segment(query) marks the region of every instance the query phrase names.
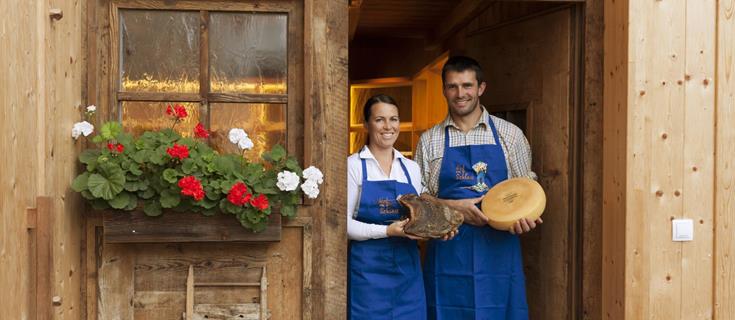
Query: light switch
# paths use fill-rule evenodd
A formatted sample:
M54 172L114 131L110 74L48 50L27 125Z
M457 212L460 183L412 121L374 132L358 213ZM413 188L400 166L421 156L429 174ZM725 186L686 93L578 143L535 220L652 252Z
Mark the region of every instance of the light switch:
M676 219L672 221L672 241L693 241L693 219Z

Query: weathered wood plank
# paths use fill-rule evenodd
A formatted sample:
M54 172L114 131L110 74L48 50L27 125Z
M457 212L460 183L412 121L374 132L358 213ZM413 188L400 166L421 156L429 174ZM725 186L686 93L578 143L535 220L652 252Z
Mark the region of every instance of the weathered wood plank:
M117 5L121 8L159 9L178 10L193 10L197 11L204 10L210 10L214 8L218 11L237 11L260 12L288 12L291 8L291 3L287 1L269 1L251 2L217 1L198 1L194 0L170 2L163 0L156 0L152 1L144 0L119 0Z
M143 212L133 211L131 212L105 212L103 218L105 242L112 243L189 242L217 242L228 241L249 242L256 241L280 241L281 235L281 216L277 211L271 214L268 225L264 231L256 233L242 227L233 215L217 215L209 217L196 213L182 213L170 212L157 217L148 217Z
M602 276L602 314L604 319L625 319L626 297L626 204L628 200L626 189L628 185L626 168L627 164L627 143L629 134L627 125L628 105L628 80L629 76L628 65L628 41L629 5L627 1L604 0L604 14L604 59L603 68L604 72L603 109L603 145L602 196L602 249L603 255Z
M582 283L582 314L581 318L585 320L602 320L602 221L599 216L602 209L602 161L603 139L602 135L603 125L602 115L603 89L603 1L587 1L585 5L584 56L584 70L582 116L583 127L582 132L581 223L582 241L581 245L582 255L582 267L581 271Z

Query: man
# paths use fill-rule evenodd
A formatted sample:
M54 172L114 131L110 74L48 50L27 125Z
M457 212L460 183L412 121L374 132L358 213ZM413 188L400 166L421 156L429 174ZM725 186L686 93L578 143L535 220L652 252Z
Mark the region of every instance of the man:
M423 133L418 144L415 159L420 165L425 185L430 192L464 214L465 220L454 239L448 241L432 240L428 245L424 273L429 319L528 319L528 313L519 239L517 235L534 229L540 221L519 220L510 231L495 230L487 224L487 219L477 205L490 187L508 178L521 176L536 178L531 169L531 154L528 142L520 129L507 121L490 115L478 102L486 87L482 70L477 62L469 57L457 56L448 59L442 70L443 92L448 105L447 119Z

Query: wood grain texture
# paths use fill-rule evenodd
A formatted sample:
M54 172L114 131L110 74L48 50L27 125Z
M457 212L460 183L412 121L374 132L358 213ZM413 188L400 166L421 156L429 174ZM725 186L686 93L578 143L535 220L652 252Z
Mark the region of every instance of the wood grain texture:
M717 25L716 64L717 68L713 83L716 87L716 112L715 169L715 253L715 267L713 276L715 283L714 306L714 319L726 319L735 314L735 260L735 234L733 230L735 226L735 194L733 190L735 186L735 131L731 126L735 121L735 0L718 1L716 16Z
M604 53L603 72L604 76L603 105L603 164L602 177L603 181L602 192L602 274L606 276L602 277L602 319L625 319L626 272L625 268L626 258L626 209L628 180L626 175L628 131L627 121L629 88L628 83L629 76L628 65L628 45L629 37L628 30L629 12L628 1L604 0Z
M682 190L674 190L675 198L678 191L683 202L682 217L693 219L695 237L693 242L682 244L681 274L682 284L681 319L713 319L714 282L713 272L714 268L714 191L715 130L705 124L715 124L715 86L705 83L715 78L716 19L710 18L716 13L716 1L712 0L686 2L686 28L685 75L679 75L678 83L683 82L685 93L683 116L683 163L680 173L682 177Z
M109 243L139 243L162 242L174 243L181 242L223 242L234 241L247 242L251 241L255 242L264 241L271 242L281 240L281 214L275 211L270 217L268 225L264 231L256 233L242 227L234 216L221 214L209 217L196 213L184 213L170 212L157 217L149 217L139 210L130 212L104 212L103 219L105 241Z
M582 124L581 199L581 239L582 263L581 276L582 285L581 318L587 320L602 320L602 221L601 217L602 207L602 195L603 107L603 0L585 2L584 55L584 68L582 114Z

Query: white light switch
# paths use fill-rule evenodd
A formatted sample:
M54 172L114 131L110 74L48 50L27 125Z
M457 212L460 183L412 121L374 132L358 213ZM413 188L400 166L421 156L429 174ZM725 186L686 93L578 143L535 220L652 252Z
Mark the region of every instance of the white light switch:
M693 241L693 219L676 219L672 221L672 241Z

